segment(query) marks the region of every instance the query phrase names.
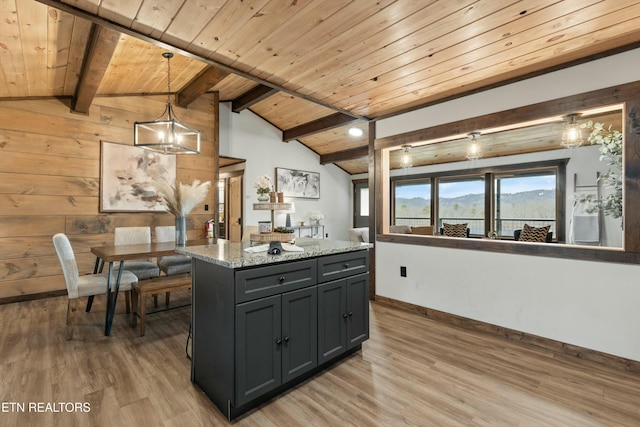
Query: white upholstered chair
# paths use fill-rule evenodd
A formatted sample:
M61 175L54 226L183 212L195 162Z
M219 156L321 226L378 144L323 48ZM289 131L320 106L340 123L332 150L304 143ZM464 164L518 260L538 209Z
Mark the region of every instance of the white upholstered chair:
M168 276L187 273L191 273L191 258L185 255L170 255L166 256L158 257L157 264L161 271ZM155 226L155 234L156 242L171 242L175 241L175 226ZM165 305L169 306L170 300L170 292L165 292Z
M59 233L53 236L53 241L56 252L59 258L64 275L68 294L68 304L66 326L67 324L66 337L68 340L72 339L74 323L80 297L92 296L102 294L106 294L107 286L108 273L102 274L79 275L74 253L68 237L64 233ZM119 291L126 291L127 314L130 310L130 294L132 285L137 283L137 277L129 271L123 270L120 281ZM114 272L111 283L115 283L116 275Z
M161 271L168 275L173 275L187 273L191 272L191 258L185 255L172 255L168 256L157 257L157 264ZM175 226L157 226L155 229L156 242L171 242L175 241Z
M114 245L139 244L151 244L151 234L150 227L115 227ZM141 280L158 277L160 273L160 268L149 258L144 259L128 260L124 262L124 269L130 271L134 274Z

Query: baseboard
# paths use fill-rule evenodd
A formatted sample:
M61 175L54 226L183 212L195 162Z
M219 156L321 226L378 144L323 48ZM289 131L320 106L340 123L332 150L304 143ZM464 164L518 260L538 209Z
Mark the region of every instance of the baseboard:
M377 295L374 302L384 305L419 314L430 319L452 325L469 330L496 335L507 339L541 347L559 355L571 356L605 365L613 368L633 372L640 373L640 362L562 342L483 322L448 313Z

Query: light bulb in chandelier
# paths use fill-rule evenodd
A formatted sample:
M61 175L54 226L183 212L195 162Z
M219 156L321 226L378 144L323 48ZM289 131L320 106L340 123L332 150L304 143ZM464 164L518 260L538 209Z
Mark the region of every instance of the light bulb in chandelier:
M466 154L466 158L470 160L476 160L482 157L482 152L480 144L478 140L480 136L480 132L470 132L467 136L471 141L471 143Z
M412 147L409 145L405 145L401 147L403 151L401 159L401 167L404 168L408 168L412 167L412 157L410 151Z
M580 116L579 114L570 114L562 118L565 122L562 137L561 144L568 148L573 148L578 147L583 144L582 131L577 121Z

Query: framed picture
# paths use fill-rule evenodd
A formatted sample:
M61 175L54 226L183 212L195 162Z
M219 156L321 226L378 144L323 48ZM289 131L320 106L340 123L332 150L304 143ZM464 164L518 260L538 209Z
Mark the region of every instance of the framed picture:
M100 186L100 212L136 212L165 211L165 206L155 189L154 182L161 177L172 183L176 176L176 159L174 155L164 155L132 146L101 141Z
M285 197L303 198L320 199L320 174L316 172L312 172L285 168L276 168L276 191L283 192Z

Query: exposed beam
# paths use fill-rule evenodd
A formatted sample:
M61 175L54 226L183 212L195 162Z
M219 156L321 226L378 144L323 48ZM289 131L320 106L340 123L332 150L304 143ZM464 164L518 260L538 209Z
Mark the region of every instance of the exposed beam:
M237 98L232 101L232 112L238 113L247 108L273 95L280 91L274 88L260 84L257 86L241 95Z
M35 0L38 2L105 27L115 30L162 48L169 50L191 59L197 60L253 81L299 98L361 120L369 120L367 118L317 99L311 97L270 82L233 67L224 64L156 39L137 31L65 3L60 0Z
M369 156L369 149L367 145L358 147L351 149L332 153L326 154L320 156L320 165L328 164L343 161L353 160Z
M181 107L185 108L199 97L204 94L230 74L230 72L221 69L214 66L208 66L199 74L188 83L176 96L176 104Z
M72 111L79 113L87 114L100 84L119 41L120 36L120 32L93 23L81 71L71 107Z
M283 134L283 141L287 142L299 138L328 130L348 124L360 120L352 116L340 113L338 113L321 118L311 122L306 123L284 131Z

